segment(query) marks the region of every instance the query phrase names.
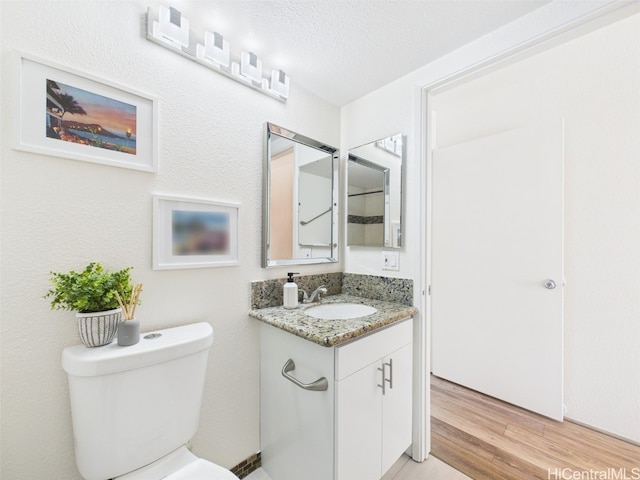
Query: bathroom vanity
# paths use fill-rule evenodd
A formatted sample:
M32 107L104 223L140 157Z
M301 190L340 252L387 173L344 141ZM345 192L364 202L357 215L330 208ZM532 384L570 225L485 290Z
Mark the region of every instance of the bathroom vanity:
M323 299L323 305L332 304L367 305L377 309L374 314L344 319L315 318L305 313L313 304L293 310L276 307L252 310L249 315L260 320L261 374L261 432L262 466L271 477L278 480L374 480L380 478L412 443L412 347L414 307L344 295L336 295Z

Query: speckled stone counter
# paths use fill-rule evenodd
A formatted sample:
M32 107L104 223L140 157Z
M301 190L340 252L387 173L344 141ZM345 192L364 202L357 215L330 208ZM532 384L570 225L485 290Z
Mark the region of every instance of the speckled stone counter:
M323 346L332 347L346 342L413 315L418 311L416 307L344 294L338 294L323 298L321 303L352 303L368 305L378 309L375 313L367 316L344 320L333 320L317 319L305 314L304 310L320 304L314 303L300 306L296 309L286 309L281 306L249 310L249 316Z

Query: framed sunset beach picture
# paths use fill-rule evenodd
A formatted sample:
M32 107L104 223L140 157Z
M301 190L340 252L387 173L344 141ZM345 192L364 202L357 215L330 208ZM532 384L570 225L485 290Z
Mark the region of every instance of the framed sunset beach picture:
M72 69L22 54L17 54L18 59L20 93L18 107L19 119L15 145L16 149L59 157L151 172L155 172L157 167L157 122L156 101L153 97Z

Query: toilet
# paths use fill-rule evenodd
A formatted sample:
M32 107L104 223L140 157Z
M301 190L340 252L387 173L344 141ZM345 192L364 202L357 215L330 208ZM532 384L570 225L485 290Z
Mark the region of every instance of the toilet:
M187 447L189 441L197 431L203 395L208 353L213 341L213 329L208 323L203 322L143 334L138 344L125 347L118 346L116 341L106 346L91 349L81 345L66 348L62 355L62 365L68 376L76 461L79 472L85 480L239 480L229 470L194 455Z

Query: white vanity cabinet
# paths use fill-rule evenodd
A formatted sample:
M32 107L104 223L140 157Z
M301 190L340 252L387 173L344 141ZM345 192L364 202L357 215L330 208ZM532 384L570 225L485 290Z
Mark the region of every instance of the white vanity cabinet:
M406 321L340 348L336 348L336 373L335 384L336 416L335 421L336 479L361 480L378 479L387 471L411 444L412 426L412 322Z
M261 432L262 466L271 478L279 480L378 480L410 445L412 440L412 324L411 317L336 347L325 347L266 324L261 324ZM284 367L290 358L296 367L287 373ZM302 387L310 384L321 390L309 390ZM297 385L283 373L291 376L303 385ZM324 377L326 382L313 383Z

